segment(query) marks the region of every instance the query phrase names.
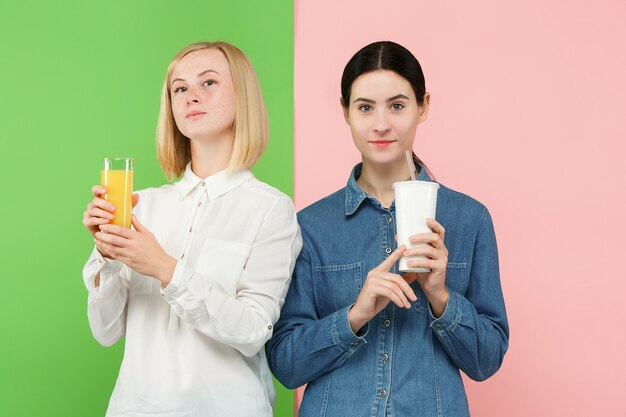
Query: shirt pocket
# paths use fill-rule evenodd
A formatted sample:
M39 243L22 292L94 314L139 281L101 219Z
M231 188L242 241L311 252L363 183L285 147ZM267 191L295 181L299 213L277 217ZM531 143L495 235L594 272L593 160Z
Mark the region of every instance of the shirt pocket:
M199 255L198 261L196 265L196 270L209 281L230 295L236 295L240 279L251 250L251 245L240 242L207 238L204 243Z
M466 263L452 262L448 262L446 272L446 278L445 283L448 288L462 295L464 295L467 285ZM411 285L415 292L418 299L412 304L417 312L423 314L428 314L428 301L419 284L415 280Z
M320 306L320 314L324 317L350 305L355 302L362 287L363 282L361 261L350 264L319 266L315 267L315 275L314 288L317 306Z

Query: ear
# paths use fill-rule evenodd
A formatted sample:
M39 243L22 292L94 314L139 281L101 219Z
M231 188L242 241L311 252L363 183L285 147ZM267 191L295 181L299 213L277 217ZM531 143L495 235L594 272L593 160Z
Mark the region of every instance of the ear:
M345 120L348 125L349 123L349 111L348 107L344 105L344 103L343 98L340 97L339 101L343 112L344 120Z
M419 106L420 115L419 118L419 123L420 123L426 120L428 116L431 97L430 93L426 92L424 95L424 99L422 105Z

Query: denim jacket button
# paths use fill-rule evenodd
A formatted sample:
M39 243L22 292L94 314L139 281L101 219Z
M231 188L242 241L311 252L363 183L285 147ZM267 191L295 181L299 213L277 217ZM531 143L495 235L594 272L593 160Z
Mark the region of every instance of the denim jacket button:
M387 223L391 223L392 222L392 218L391 217L387 217L386 220Z
M380 397L384 397L386 396L386 392L384 389L379 392Z
M390 320L386 319L385 318L384 323L383 321L385 327L386 327L390 326L391 322Z
M435 326L434 326L436 330L440 330L444 327L440 324L435 324Z
M389 254L392 252L392 251L390 247L387 247L385 250L386 253Z
M387 362L389 358L389 355L387 354L383 354L381 358L383 362Z

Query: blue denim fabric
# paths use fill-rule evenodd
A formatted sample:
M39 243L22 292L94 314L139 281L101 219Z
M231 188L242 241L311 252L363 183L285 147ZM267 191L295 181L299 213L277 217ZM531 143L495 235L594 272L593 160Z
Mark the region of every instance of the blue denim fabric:
M355 335L349 325L347 314L357 297L369 271L381 263L395 247L395 206L386 209L375 199L363 192L356 182L361 170L360 164L355 167L345 188L302 210L298 215L304 242L280 318L266 347L271 368L278 380L291 389L308 383L299 413L299 417L404 417L408 416L449 417L469 416L468 405L459 369L475 380L485 380L499 369L508 346L509 332L499 274L497 247L491 216L483 205L471 198L441 185L438 194L436 219L446 228L445 243L450 253L445 280L449 291L449 302L442 317L435 319L425 296L417 282L412 284L418 299L410 309L402 309L391 303ZM419 179L430 181L425 169L421 169Z

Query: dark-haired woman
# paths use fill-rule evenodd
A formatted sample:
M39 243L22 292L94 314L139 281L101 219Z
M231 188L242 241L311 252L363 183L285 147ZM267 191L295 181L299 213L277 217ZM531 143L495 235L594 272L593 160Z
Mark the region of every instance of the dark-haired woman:
M489 211L478 201L441 185L438 194L436 219L427 220L432 232L412 236L411 242L426 244L409 248L395 245L395 210L392 183L410 178L404 150L412 150L417 126L427 118L430 100L419 63L407 49L392 42L376 42L365 47L355 54L344 69L341 86L343 112L363 161L351 171L347 186L301 211L298 216L304 242L280 319L266 348L273 372L285 386L292 388L307 384L299 417L469 416L469 409L459 369L475 380L485 380L499 369L508 346L509 331L499 276L498 257L494 229ZM431 273L399 275L396 262L402 257L419 255L425 259L409 261L409 266L431 268ZM416 159L418 180L435 181L422 162Z

